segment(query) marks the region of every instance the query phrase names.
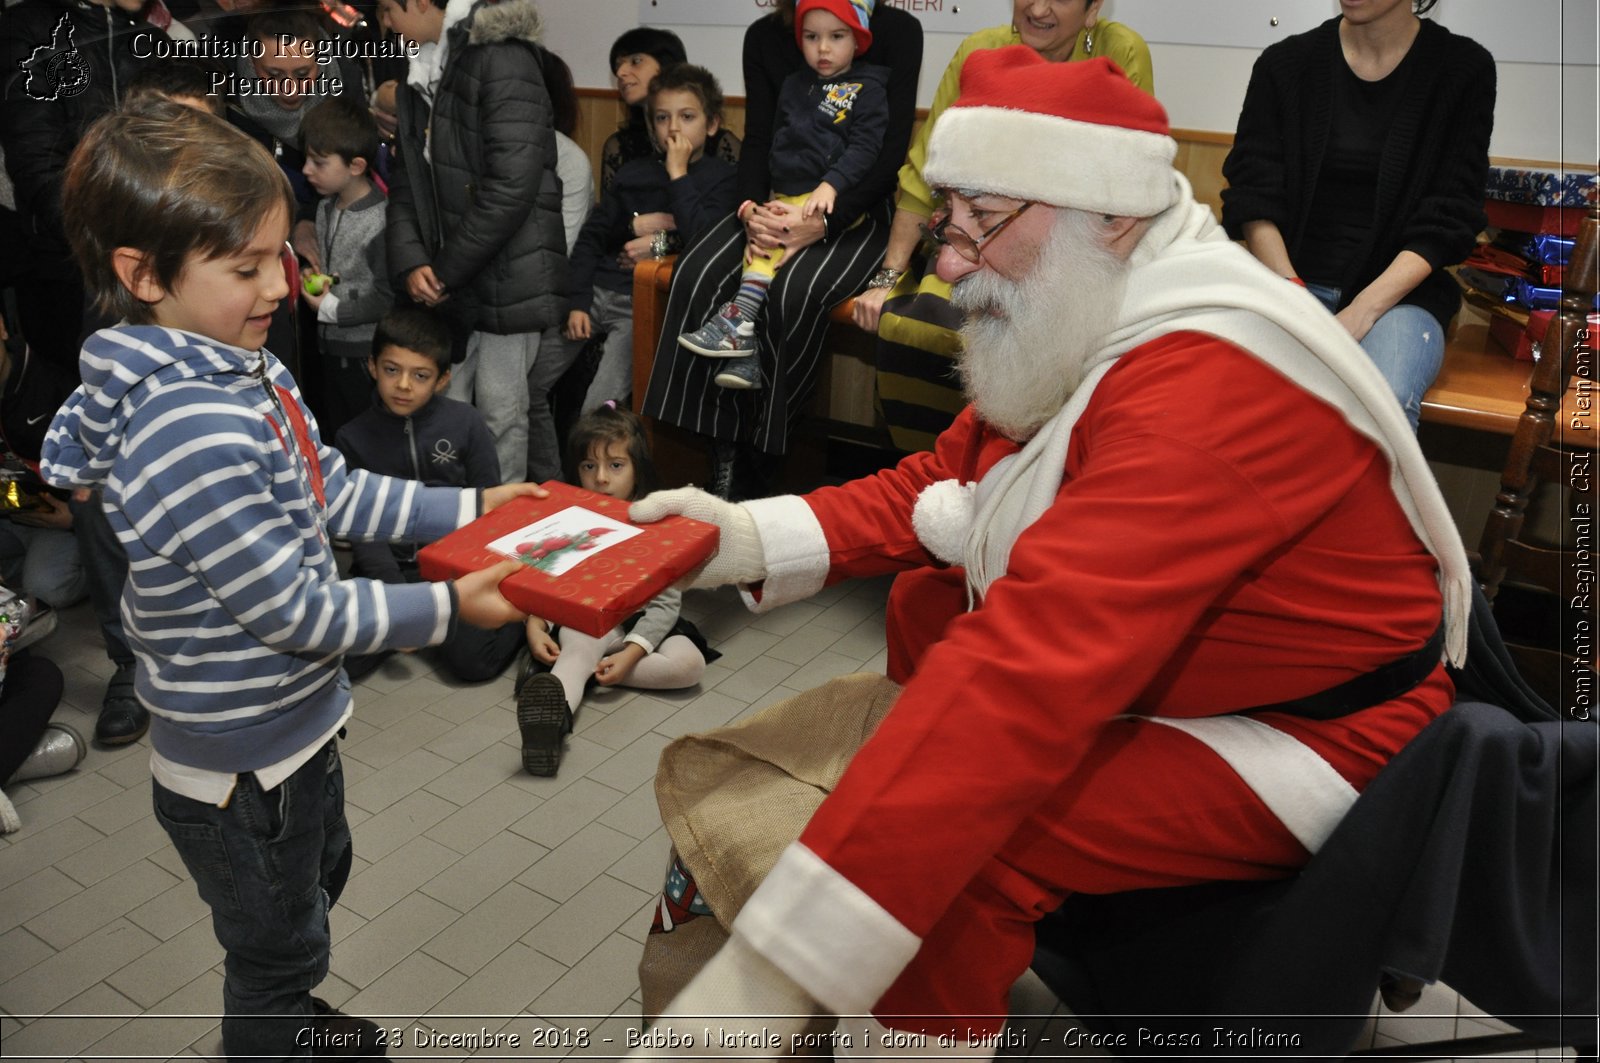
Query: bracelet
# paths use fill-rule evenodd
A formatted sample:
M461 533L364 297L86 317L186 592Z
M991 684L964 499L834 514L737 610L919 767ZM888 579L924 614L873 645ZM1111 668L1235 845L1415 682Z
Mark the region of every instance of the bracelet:
M882 267L873 276L866 286L869 289L886 289L893 288L899 279L904 274L905 270Z
M737 218L743 223L745 220L744 213L747 208L756 206L755 201L747 199L740 204L735 213Z
M663 258L669 251L669 236L667 230L657 230L651 238L651 249L653 257L657 259Z

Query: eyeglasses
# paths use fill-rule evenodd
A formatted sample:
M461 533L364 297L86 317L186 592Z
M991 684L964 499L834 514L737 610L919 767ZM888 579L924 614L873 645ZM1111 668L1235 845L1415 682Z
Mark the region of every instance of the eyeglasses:
M922 228L923 235L939 246L950 246L957 254L970 263L976 265L981 263L981 247L996 236L1022 213L1034 205L1033 201L1025 202L975 238L951 222L951 213L947 208L936 212Z

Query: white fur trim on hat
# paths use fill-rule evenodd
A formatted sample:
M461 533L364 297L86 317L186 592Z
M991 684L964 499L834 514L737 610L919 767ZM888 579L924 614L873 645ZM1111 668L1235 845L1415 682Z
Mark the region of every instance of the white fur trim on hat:
M1159 214L1174 202L1177 192L1172 164L1178 146L1170 136L1144 130L1087 122L1029 111L977 106L948 108L939 118L932 133L923 177L932 187L974 190L1053 205L1118 216L1147 217Z
M972 526L976 511L975 484L963 484L953 478L931 484L919 493L912 514L912 525L917 538L932 555L947 564L962 565L964 546Z

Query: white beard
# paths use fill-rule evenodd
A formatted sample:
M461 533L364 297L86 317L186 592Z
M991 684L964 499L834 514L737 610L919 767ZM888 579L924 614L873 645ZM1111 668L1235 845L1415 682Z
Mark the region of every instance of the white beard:
M959 363L964 392L980 417L1010 439L1024 442L1062 408L1082 381L1086 360L1099 349L1116 322L1122 304L1129 263L1104 247L1095 215L1063 207L1026 278L1011 282L985 267L955 283L950 302L968 315L960 331L964 346Z

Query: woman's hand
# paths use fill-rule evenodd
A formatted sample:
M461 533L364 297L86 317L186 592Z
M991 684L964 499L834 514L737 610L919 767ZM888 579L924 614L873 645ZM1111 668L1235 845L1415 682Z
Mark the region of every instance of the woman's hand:
M870 333L877 333L883 306L892 289L880 287L867 289L855 297L852 309L852 318L858 327Z
M827 231L823 217L818 214L806 219L798 207L774 200L764 204L758 204L746 212L745 225L749 242L763 253L782 247L793 253L821 240Z
M631 231L633 236L652 236L656 231L673 230L677 228L674 216L670 212L656 211L636 215L631 222Z

